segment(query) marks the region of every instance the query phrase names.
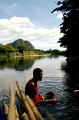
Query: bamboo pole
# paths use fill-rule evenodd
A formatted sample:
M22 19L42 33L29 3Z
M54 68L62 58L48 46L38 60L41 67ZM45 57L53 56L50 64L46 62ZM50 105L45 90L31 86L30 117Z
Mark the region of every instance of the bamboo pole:
M15 97L14 88L14 84L12 82L9 87L10 100L10 104L13 105L15 105Z
M22 103L21 96L19 90L17 90L16 93L17 96Z
M22 100L25 108L25 110L28 115L30 120L36 120L35 116L27 100L23 92L22 91L21 87L18 81L16 81L16 84L21 95Z
M26 98L31 108L32 109L37 120L44 120L44 119L40 113L39 112L33 101L32 101L28 95L26 95Z
M25 113L23 113L20 118L20 120L29 120L28 115Z
M7 118L8 112L8 107L6 103L3 103L3 113L5 120Z
M8 120L16 120L15 115L15 97L14 88L14 84L10 84L9 88L10 94L10 100L8 113Z
M17 96L21 106L24 111L24 106L23 102L21 98L21 96L18 90L17 89L16 94Z
M15 106L15 114L16 120L19 120L19 117L16 105Z

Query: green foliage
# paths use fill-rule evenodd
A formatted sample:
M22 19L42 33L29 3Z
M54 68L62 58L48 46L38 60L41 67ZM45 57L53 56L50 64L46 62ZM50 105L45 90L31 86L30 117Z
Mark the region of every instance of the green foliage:
M52 50L51 49L49 50L45 50L47 51L38 49L32 50L28 50L26 46L23 45L19 46L15 49L13 48L12 44L10 44L4 45L0 44L0 57L7 57L16 56L29 55L42 55L47 54L51 55L49 54L54 55L62 55L66 53L64 51L60 51L56 49Z
M0 44L0 55L1 53L5 54L7 51L7 53L11 53L14 52L14 48L9 44L5 45Z
M41 54L41 55L45 53L44 50L37 49L33 50L36 52L34 53L40 54Z
M1 53L5 54L6 52L5 46L1 44L0 45L0 55Z
M6 50L9 54L10 53L14 52L14 49L12 45L10 44L6 44L8 45L5 45Z
M57 2L58 5L60 5L60 7L56 8L52 11L52 13L56 11L62 11L63 15L63 23L62 21L61 26L60 30L61 28L61 33L64 33L64 36L61 38L60 38L58 42L61 43L60 46L63 47L63 46L67 48L67 54L72 56L77 55L79 55L79 41L78 43L79 39L78 37L79 35L79 30L78 32L79 24L79 0L63 0L62 2L60 1Z
M56 49L52 50L51 49L44 51L46 50L35 49L34 51L38 54L45 54L58 55L66 55L66 51L61 51Z
M24 53L22 52L27 50L27 47L23 45L19 46L18 45L17 49L19 52L23 54Z
M34 50L35 49L33 45L28 41L26 40L25 42L23 39L19 39L15 41L12 43L12 45L15 49L16 48L19 46L23 46L22 45L27 47L27 49L32 50Z

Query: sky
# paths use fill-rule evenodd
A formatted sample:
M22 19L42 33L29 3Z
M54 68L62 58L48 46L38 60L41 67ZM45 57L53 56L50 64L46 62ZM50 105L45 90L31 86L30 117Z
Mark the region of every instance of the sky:
M60 33L60 25L63 21L62 20L62 14L61 12L57 12L51 13L51 11L57 7L58 7L56 3L54 3L58 1L59 0L0 0L0 43L3 43L1 44L5 45L8 43L14 42L15 40L20 39L27 40L31 43L32 43L36 50L37 49L47 50L51 49L54 50L52 49L64 50L64 48L60 47L60 43L57 43L57 42L63 35L64 34Z

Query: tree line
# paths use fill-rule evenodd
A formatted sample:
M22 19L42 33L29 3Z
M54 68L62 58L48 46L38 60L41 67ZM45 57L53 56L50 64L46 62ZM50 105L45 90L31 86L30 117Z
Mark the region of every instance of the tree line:
M26 46L22 45L15 47L17 48L12 48L14 47L10 44L5 45L1 44L0 45L0 56L3 56L4 55L9 57L15 55L15 56L18 55L24 55L25 52L25 56L27 54L49 54L54 55L52 54L62 55L66 53L66 51L61 51L56 49L52 50L51 49L47 50L43 50L37 49L33 50L29 50Z
M23 56L23 52L27 50L28 50L26 46L22 45L15 48L12 48L14 47L10 44L5 45L1 44L0 45L0 55L4 55L9 56L11 55L11 53L18 55L20 52Z

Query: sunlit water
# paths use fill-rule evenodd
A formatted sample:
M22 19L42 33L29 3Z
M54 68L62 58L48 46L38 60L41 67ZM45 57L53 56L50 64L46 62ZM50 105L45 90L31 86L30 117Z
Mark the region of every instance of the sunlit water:
M74 103L77 102L75 98L75 94L70 92L66 90L67 86L63 83L65 83L65 79L64 78L66 75L65 71L62 70L61 67L64 62L66 62L66 57L62 56L29 56L25 57L18 57L12 58L0 59L0 106L2 110L2 105L4 101L8 106L9 104L9 85L12 83L14 83L14 89L16 93L17 88L16 83L14 82L19 81L20 84L24 92L26 82L33 77L32 75L33 69L38 67L42 69L43 71L43 78L41 82L38 82L38 84L39 92L42 94L52 90L55 92L56 98L58 101L59 102L55 105L41 105L39 109L40 113L41 113L45 120L52 120L52 118L50 118L50 114L51 115L57 119L60 120L79 120L78 113L79 115L79 110L77 104ZM19 114L22 114L23 111L21 109L18 100L16 96L16 103L18 110Z

